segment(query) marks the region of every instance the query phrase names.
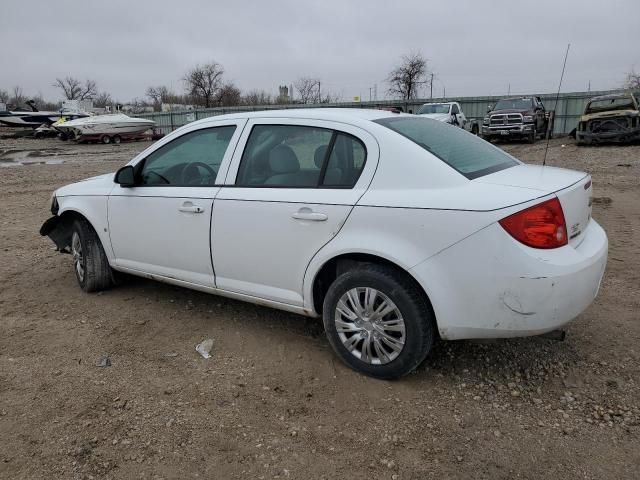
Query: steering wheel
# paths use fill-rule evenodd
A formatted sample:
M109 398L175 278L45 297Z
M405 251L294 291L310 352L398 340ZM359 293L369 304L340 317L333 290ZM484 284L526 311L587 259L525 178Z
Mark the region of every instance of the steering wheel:
M148 176L152 174L157 176L158 177L166 184L170 184L170 181L165 177L159 173L158 173L154 171L150 170L146 172L147 177ZM151 182L145 182L144 183L148 184Z
M199 167L201 167L208 172L214 181L217 175L216 171L208 165L202 162L192 162L188 163L182 171L182 184L186 185L197 184L202 184L202 177L200 174Z

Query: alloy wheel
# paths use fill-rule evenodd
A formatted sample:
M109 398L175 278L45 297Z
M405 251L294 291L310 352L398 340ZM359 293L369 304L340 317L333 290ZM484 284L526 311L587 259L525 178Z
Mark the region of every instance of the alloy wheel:
M404 348L406 337L405 322L399 309L389 297L374 288L366 287L357 287L349 290L341 297L336 306L334 318L337 333L343 345L351 354L365 363L377 365L387 364L397 358Z

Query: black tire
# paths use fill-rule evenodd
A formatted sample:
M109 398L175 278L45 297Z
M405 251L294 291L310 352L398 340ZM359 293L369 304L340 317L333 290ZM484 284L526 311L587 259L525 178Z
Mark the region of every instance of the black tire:
M528 143L533 144L537 139L537 131L535 127L534 128L532 133L528 135L527 139Z
M114 285L115 281L114 273L110 267L99 237L91 225L85 219L79 219L74 221L72 229L71 249L74 260L74 271L79 285L84 292L95 292L106 289ZM78 253L75 242L79 242L81 249ZM82 268L82 273L78 265Z
M120 144L121 142L121 137L118 135L114 135L112 138L112 143L116 144Z
M107 135L103 135L100 140L104 144L110 144L111 142L111 137Z
M479 133L479 128L478 126L474 124L471 128L471 133L475 135L478 135Z
M426 297L418 285L404 273L389 267L375 264L363 264L362 266L341 274L330 286L323 302L323 322L329 342L340 359L354 370L379 379L396 379L411 372L422 363L430 351L436 338L436 327L434 315ZM397 357L387 363L381 364L368 363L355 356L345 347L336 327L336 309L341 297L351 290L360 287L367 287L375 289L392 301L401 313L405 329L404 345Z

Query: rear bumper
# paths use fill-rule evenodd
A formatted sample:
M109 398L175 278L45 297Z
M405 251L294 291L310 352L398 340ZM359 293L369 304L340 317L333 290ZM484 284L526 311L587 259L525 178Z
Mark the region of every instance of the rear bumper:
M527 247L512 239L498 224L494 224L413 268L412 272L425 289L432 302L441 337L445 339L498 338L538 335L562 327L583 312L596 297L606 265L608 245L606 232L592 219L584 232L584 239L577 247L567 246L551 250L540 250Z

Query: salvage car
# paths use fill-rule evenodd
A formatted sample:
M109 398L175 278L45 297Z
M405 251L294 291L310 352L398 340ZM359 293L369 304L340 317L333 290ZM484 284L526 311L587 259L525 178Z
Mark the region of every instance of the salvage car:
M640 111L638 99L631 93L595 97L590 100L586 106L575 133L576 143L580 145L608 142L624 143L640 140Z
M439 103L427 103L422 105L419 109L416 114L425 118L429 118L461 127L475 134L479 134L479 128L478 123L474 120L469 121L466 117L459 103L457 102L441 102Z
M488 141L495 139L526 139L529 143L533 143L541 136L546 136L547 130L551 136L553 130L552 119L551 112L546 111L540 97L518 97L499 100L494 107L489 109L483 120L482 131L482 137Z
M44 223L39 233L50 236L61 252L71 253L77 282L86 293L112 287L118 271L323 319L329 341L338 356L353 369L378 378L395 378L413 371L425 358L436 340L530 336L558 330L586 309L598 292L607 257L607 235L591 216L592 181L588 174L559 168L527 165L460 128L417 116L376 110L346 109L302 109L231 114L200 120L180 128L146 149L117 171L61 187L53 193L50 206L53 216Z

